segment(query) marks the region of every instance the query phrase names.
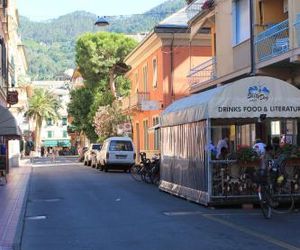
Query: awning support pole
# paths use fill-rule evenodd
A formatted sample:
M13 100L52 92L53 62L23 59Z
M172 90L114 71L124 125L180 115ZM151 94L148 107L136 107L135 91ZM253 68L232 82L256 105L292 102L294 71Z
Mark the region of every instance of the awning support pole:
M211 160L210 158L211 156L209 150L207 150L207 144L208 146L211 140L211 119L207 119L206 122L206 164L207 172L208 196L208 202L209 204L212 194L212 171L210 161Z

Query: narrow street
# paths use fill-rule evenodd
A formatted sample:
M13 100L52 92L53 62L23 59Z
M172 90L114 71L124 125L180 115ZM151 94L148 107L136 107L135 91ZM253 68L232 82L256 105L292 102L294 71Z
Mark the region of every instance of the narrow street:
M104 173L88 167L84 167L82 163L78 163L75 158L66 158L60 157L55 164L46 159L34 159L32 174L29 185L29 192L26 209L21 248L23 250L72 250L147 249L177 250L190 249L300 249L299 227L300 215L297 211L292 214L276 215L270 220L264 219L259 209L245 210L238 208L207 208L170 195L159 191L156 187L134 181L129 174L121 172L114 172Z

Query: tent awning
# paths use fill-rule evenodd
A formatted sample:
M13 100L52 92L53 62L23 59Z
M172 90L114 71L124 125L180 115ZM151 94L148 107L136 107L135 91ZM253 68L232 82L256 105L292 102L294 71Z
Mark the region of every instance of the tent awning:
M56 146L63 147L67 147L71 146L71 143L69 139L62 140L58 140L52 139L54 140L43 140L42 142L42 146L47 147L58 147Z
M235 82L187 97L176 101L166 108L161 116L162 126L170 126L198 121L206 119L227 118L259 118L262 113L271 118L279 117L286 118L295 118L300 117L300 90L288 83L278 79L264 76L256 76L242 79Z
M14 117L10 111L7 108L0 105L0 136L21 136L21 132Z

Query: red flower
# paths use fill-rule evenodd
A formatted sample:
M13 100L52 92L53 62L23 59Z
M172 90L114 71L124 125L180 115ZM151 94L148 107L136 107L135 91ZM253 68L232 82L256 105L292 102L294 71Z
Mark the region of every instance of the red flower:
M206 0L203 4L201 8L203 9L201 10L210 9L214 7L214 0Z

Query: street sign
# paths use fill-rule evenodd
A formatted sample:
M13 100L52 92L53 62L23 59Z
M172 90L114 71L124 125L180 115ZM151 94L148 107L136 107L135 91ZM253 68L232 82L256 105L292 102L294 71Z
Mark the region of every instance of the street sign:
M14 105L18 103L18 92L16 91L8 91L7 96L7 103L11 105Z

